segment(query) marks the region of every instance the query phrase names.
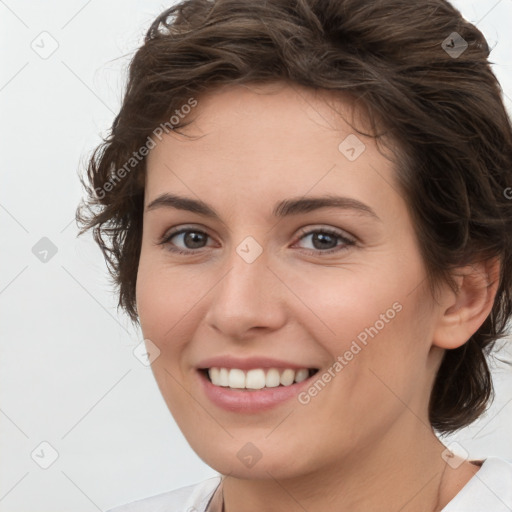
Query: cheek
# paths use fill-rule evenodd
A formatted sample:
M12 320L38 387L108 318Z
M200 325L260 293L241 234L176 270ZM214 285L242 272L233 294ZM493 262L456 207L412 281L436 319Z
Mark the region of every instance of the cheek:
M145 337L151 339L157 344L162 342L173 334L173 326L177 325L186 315L190 308L198 288L194 286L195 278L188 279L183 271L174 271L162 264L162 257L155 251L145 251L143 245L138 269L136 287L136 301L142 330Z
M391 401L402 407L387 387L394 390L406 400L424 384L423 374L430 345L432 319L427 310L428 294L424 287L418 287L422 273L421 261L411 257L406 264L397 264L395 258L381 259L378 265L357 265L329 269L325 267L312 274L296 276L293 289L297 296L306 298L307 311L301 304L303 323L314 338L338 364L330 369L336 377L332 379L337 397L343 396L350 402L352 397L358 397L359 402L378 406Z
M308 273L295 273L289 280L293 285L293 292L303 301L296 308L297 318L303 319L312 335L327 348L329 353L334 357L343 353L350 348L352 341L357 340L364 346L365 341L378 337L383 333L391 331L390 326L400 322L404 305L404 290L407 286L404 282L407 278L397 279L393 273L394 269L360 264L354 264L341 267L320 267Z
M137 277L136 290L137 307L142 331L144 339L148 339L156 345L160 351L159 356L153 361L151 368L157 384L164 399L171 413L180 419L190 407L190 395L184 391L182 383L185 379L184 369L181 364L183 359L183 353L186 348L187 333L193 328L191 322L197 321L190 312L192 303L190 288L176 272L166 271L160 267L154 259L148 258L142 253ZM190 411L187 413L195 417L200 413Z

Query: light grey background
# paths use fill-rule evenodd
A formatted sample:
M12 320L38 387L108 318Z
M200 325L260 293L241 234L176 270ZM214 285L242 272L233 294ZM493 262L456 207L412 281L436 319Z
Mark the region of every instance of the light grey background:
M189 484L217 474L191 450L165 406L151 372L131 352L142 339L122 314L116 314L116 303L100 251L88 235L76 239L75 210L82 193L76 172L110 125L120 105L127 64L153 18L170 4L149 0L86 0L33 2L0 0L1 63L0 80L2 186L0 190L0 217L2 228L2 247L0 265L1 356L0 361L0 512L73 510L77 512L92 512ZM512 459L512 368L495 370L497 396L493 407L482 420L445 442L457 441L474 458L499 455ZM459 0L454 3L470 21L476 22L494 48L491 58L507 97L507 106L512 113L512 0ZM46 263L39 260L31 250L45 236L58 250ZM37 465L51 462L52 449L39 443L48 442L59 456L47 470Z

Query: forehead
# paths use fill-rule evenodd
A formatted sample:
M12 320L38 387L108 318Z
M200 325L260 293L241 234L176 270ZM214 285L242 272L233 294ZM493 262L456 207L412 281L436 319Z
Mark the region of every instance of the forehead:
M242 138L249 133L253 135L259 132L262 140L267 133L275 134L281 133L288 138L299 137L305 133L310 133L316 124L317 130L332 131L340 133L354 131L354 126L368 130L368 115L363 103L355 104L355 98L344 92L308 88L295 83L281 80L268 83L231 84L219 86L200 95L196 100L196 105L186 116L182 116L189 125L182 129L178 123L177 128L190 136L209 136L207 143L217 134L221 136L229 132L230 137L237 136ZM180 138L179 131L169 132L179 140L185 140Z
M356 197L370 193L388 200L383 193L384 175L393 172L393 163L380 152L374 139L357 133L355 127L368 132L367 112L356 106L350 96L323 90L315 90L284 82L277 82L269 84L247 84L222 87L197 97L197 104L186 117L186 122L191 122L183 130L183 134L171 132L163 137L149 153L147 163L146 201L161 192L174 190L209 198L214 202L235 191L242 202L248 197L258 196L260 202L270 196L274 202L280 196L304 195L314 188L314 192L348 191ZM354 155L343 153L351 144L360 155L357 159L347 158Z

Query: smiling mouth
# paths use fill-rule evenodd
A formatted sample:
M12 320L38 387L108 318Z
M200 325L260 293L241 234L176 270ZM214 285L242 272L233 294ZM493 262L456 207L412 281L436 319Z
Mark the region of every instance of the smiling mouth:
M285 368L281 369L275 368L257 368L249 370L244 370L236 368L229 368L214 367L210 368L200 368L199 372L203 374L207 380L215 386L239 390L255 390L280 387L288 387L301 382L311 377L319 371L317 368L309 368L295 369Z

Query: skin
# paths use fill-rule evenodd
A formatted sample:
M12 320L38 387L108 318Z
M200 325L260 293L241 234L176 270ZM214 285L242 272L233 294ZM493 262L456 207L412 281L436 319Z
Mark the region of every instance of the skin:
M280 81L270 85L230 86L204 94L187 119L194 121L183 131L198 138L190 139L176 132L165 135L148 156L145 195L145 207L164 191L204 201L218 212L220 221L165 206L144 211L141 255L137 280L137 307L144 336L161 350L151 368L168 407L190 445L206 464L226 476L223 488L226 512L286 511L439 511L467 482L479 468L467 461L454 470L440 457L445 447L436 439L428 420L428 397L445 348L460 347L488 316L497 288L487 284L498 265L483 264L460 268L458 294L445 285L434 301L425 279L425 271L408 209L396 183L394 165L371 138L357 135L367 148L355 161L349 161L337 147L354 130L340 115L364 126L364 112L352 109L350 99ZM326 371L366 327L371 326L396 302L402 308L306 406L293 399L269 411L248 415L225 411L208 400L199 384L196 367L202 359L219 355L274 357ZM275 204L282 199L335 193L358 200L370 207L379 219L352 209L326 208L280 219L270 215ZM256 239L264 252L250 265L235 250L248 235ZM197 243L179 234L165 245L158 243L173 227L185 227L208 234ZM329 228L357 242L351 246L334 237L323 243L301 231ZM262 453L259 461L249 469L236 454L249 441ZM171 252L170 246L191 252L185 255ZM335 247L344 249L327 255L322 252Z

